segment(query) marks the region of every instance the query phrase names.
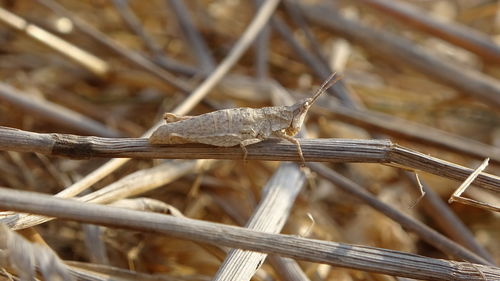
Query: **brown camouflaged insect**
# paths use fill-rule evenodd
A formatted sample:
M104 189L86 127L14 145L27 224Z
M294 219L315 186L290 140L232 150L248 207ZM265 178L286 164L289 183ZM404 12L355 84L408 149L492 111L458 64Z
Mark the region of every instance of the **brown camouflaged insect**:
M299 132L309 109L319 96L340 79L333 73L321 86L312 97L304 99L290 106L280 106L257 108L236 108L220 110L196 116L178 116L172 113L164 113L166 124L159 127L149 138L150 144L174 144L199 143L225 147L240 145L244 153L244 160L247 156L246 146L257 143L269 138L279 138L284 139L296 145L298 153L304 165L305 161L300 144L294 136Z

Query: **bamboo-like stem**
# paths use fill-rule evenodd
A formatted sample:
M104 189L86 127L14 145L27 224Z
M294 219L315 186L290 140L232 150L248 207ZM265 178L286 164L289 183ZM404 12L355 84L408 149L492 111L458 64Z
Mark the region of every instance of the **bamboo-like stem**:
M500 268L491 266L429 258L413 254L364 246L358 246L304 238L294 236L265 233L244 228L147 212L128 210L58 198L38 193L18 191L0 187L0 208L15 211L32 213L95 224L157 233L211 244L281 255L298 259L386 274L428 280L466 280L473 281L498 280L500 276Z
M164 145L151 145L146 138L112 138L90 137L62 134L42 134L4 127L0 127L0 150L24 152L36 152L52 156L61 156L73 158L107 157L112 158L144 158L183 159L226 159L243 160L243 152L240 147L218 147L200 144ZM444 177L461 181L465 180L474 170L397 145L388 140L319 139L299 139L306 162L353 162L382 163L400 167L411 170L420 170ZM248 160L290 161L301 161L294 144L282 140L270 139L259 143L248 146ZM500 177L482 172L475 181L476 186L500 192Z

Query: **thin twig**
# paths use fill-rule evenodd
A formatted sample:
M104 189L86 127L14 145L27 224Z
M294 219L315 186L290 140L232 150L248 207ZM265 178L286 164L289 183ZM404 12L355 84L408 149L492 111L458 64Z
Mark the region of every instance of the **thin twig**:
M485 202L482 202L472 199L459 196L456 196L454 199L455 202L460 202L460 203L476 207L482 209L496 212L500 212L500 207L494 206Z
M271 30L268 24L267 26L262 29L255 42L255 71L257 79L261 80L265 80L269 75L269 71L268 58L270 50L269 49L269 43ZM259 8L264 1L262 0L256 0L255 2Z
M180 218L153 213L122 209L58 198L38 193L26 192L4 188L0 188L0 208L8 210L31 213L114 227L152 232L216 245L277 254L298 259L386 274L428 280L457 280L484 281L483 276L478 273L478 268L488 280L498 280L500 276L500 268L492 266L434 259L412 254L389 250L302 238L294 236L264 233L244 228L190 219Z
M131 31L140 37L144 44L150 51L155 56L159 56L163 55L160 47L143 28L139 20L135 14L130 8L128 4L128 0L112 0L115 8Z
M297 0L285 0L283 3L289 16L292 18L293 22L299 26L308 42L309 46L312 51L316 56L318 58L318 62L322 63L326 69L330 69L330 68L321 49L320 45L311 31L297 3Z
M447 202L451 204L454 200L455 201L456 197L460 197L464 191L468 188L481 172L488 166L489 162L489 158L486 158L479 167L475 169L473 173L471 173L469 177L465 180L463 182L452 195Z
M483 162L460 186L451 196L447 203L458 202L465 204L474 206L479 208L493 211L500 212L500 207L496 207L487 203L477 201L472 199L466 198L461 196L483 170L487 167L490 158L486 158Z

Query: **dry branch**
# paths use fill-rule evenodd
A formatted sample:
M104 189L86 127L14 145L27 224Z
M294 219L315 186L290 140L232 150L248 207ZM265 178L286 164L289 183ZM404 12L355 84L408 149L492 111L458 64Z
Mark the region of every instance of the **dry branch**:
M473 281L498 280L500 276L500 271L498 267L428 258L418 255L389 250L302 238L293 236L264 233L242 228L190 219L180 218L164 215L78 202L71 200L57 198L37 193L17 191L0 187L0 208L9 210L39 214L107 226L151 232L212 244L282 255L298 259L386 274L428 280L448 280Z
M146 138L111 138L89 137L61 134L42 134L4 127L0 127L0 150L24 152L36 152L48 155L76 158L106 157L113 158L152 158L175 159L227 159L242 160L243 153L240 147L217 147L199 144L167 145L151 145ZM357 162L380 163L403 167L407 169L416 169L459 181L465 180L473 170L395 144L388 140L315 139L299 139L306 160L310 162ZM291 161L300 161L295 145L288 142L270 139L253 145L248 146L248 160ZM494 175L483 173L477 177L476 185L493 191L500 192L500 178Z
M279 18L280 17L275 16L272 20L273 27L280 33L283 38L297 54L312 70L321 80L325 80L333 71L327 68L323 62L310 53L305 50L295 38L292 31L284 21ZM338 97L342 103L351 107L358 107L357 102L352 99L348 90L345 84L341 79L335 85L328 89L328 91Z

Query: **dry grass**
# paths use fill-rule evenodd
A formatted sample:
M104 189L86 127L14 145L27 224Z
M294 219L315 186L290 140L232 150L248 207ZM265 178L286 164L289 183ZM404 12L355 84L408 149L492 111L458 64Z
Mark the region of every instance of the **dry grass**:
M427 12L414 15L391 1L367 0L336 2L283 0L268 23L265 18L274 12L276 1L83 1L24 0L5 2L0 11L2 26L0 61L0 125L23 130L0 129L0 186L76 199L80 202L1 190L0 205L5 210L31 212L38 216L3 212L0 221L17 230L30 242L48 245L66 264L70 273L83 280L285 280L396 280L396 276L433 280L500 280L499 214L458 203L444 203L484 158L490 158L490 164L463 196L498 207L500 179L500 87L498 66L500 48L495 45L500 29L496 4L477 1L400 1ZM222 108L292 103L312 90L334 70L345 76L310 111L304 132L310 140L301 140L305 158L326 164L311 163L308 170L275 160L298 161L294 144L268 141L248 147L248 162L243 164L239 148L216 148L204 145L152 146L139 137L150 134L164 111L194 115ZM18 262L24 251L10 245L1 247L14 253L1 260L4 279L36 264ZM0 246L11 240L30 250L31 245L5 229L0 235ZM50 261L33 258L45 276L50 276ZM414 208L420 189L413 174L417 170L425 196ZM26 249L25 258L44 254ZM249 230L218 225L213 223L245 226ZM109 204L122 209L95 206L90 203ZM104 161L96 157L131 157ZM92 227L85 223L101 224L108 227ZM264 2L259 14L255 3ZM182 158L166 161L152 158Z

